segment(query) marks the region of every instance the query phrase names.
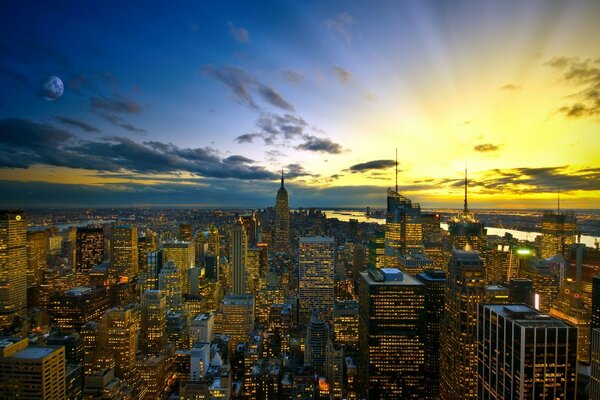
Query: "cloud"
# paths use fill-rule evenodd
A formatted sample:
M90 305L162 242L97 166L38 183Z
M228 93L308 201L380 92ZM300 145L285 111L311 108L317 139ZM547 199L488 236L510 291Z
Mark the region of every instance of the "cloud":
M500 146L488 143L484 144L475 145L473 148L474 151L481 152L492 152L500 150Z
M241 43L245 44L249 42L250 38L250 36L248 32L245 28L240 27L236 27L232 22L228 22L228 25L230 33L235 40Z
M127 131L138 134L145 134L148 132L145 129L136 127L129 123L119 116L112 114L101 113L100 115L106 120L115 126L119 127Z
M86 132L91 133L97 133L101 132L101 130L91 125L77 119L62 116L58 116L54 118L63 124L78 128Z
M142 107L136 102L119 95L116 95L111 98L99 97L94 97L90 98L90 106L94 111L101 112L107 112L125 114L138 114L142 111Z
M287 178L291 179L300 177L311 176L317 176L317 175L312 174L305 170L303 166L299 163L293 163L286 165L284 168L284 175L287 180Z
M574 91L569 97L574 99L572 103L561 106L557 111L571 118L598 117L600 114L600 59L593 60L587 59L582 61L578 58L554 57L544 64L562 72L562 82L572 86Z
M283 142L300 138L303 136L308 124L302 117L287 113L283 115L268 113L261 113L255 124L259 131L238 136L233 140L239 143L252 143L255 138L262 138L265 144L270 145L281 145Z
M316 152L335 154L340 154L343 150L341 145L333 142L327 138L321 138L311 135L304 135L304 142L296 146L295 149Z
M343 37L348 41L352 40L351 39L351 35L348 31L348 27L353 23L353 18L348 12L343 12L332 18L326 19L324 23L326 28L337 33Z
M387 169L396 166L396 160L389 160L383 159L381 160L375 160L363 163L355 164L347 169L353 173L360 173L373 170L378 170Z
M281 78L290 83L297 85L303 82L305 78L305 74L303 72L291 69L282 69L278 71L278 74Z
M269 180L276 179L278 175L255 164L253 160L237 155L221 158L215 150L207 147L201 148L182 148L169 143L150 141L140 143L127 138L117 136L102 138L98 140L81 140L65 130L59 129L47 124L21 119L5 118L0 120L0 168L27 168L35 164L111 172L130 172L144 174L188 172L195 175L206 177L257 180Z
M338 66L334 66L333 71L336 78L339 82L345 85L352 83L352 73L347 70L343 68Z
M264 137L260 134L256 133L251 133L253 134L244 134L234 138L234 142L235 141L240 144L245 143L253 143L254 139Z
M271 105L286 111L294 111L294 107L289 101L285 100L281 94L271 87L259 81L250 75L244 69L233 67L223 67L208 66L203 69L207 75L223 83L230 89L235 100L240 103L245 105L254 110L260 110L253 96L258 96Z
M508 84L504 85L500 88L501 90L510 91L516 91L521 89L522 87L519 85L511 84Z

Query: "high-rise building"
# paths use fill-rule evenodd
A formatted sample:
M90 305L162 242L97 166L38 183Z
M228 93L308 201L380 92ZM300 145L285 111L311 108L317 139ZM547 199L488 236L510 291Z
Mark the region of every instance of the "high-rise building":
M164 243L162 251L163 257L163 265L170 261L174 263L181 275L181 282L180 284L182 293L192 293L189 277L189 270L195 266L195 247L193 242L185 242L173 241Z
M592 302L591 323L591 329L600 329L600 275L593 277L592 282Z
M335 304L333 315L333 325L335 342L356 348L358 347L359 306L357 301L347 301L345 302L340 302Z
M27 400L66 400L65 379L65 351L63 346L30 346L27 338L23 339L8 337L1 337L0 342L0 400L22 399Z
M512 278L509 283L510 297L510 301L515 304L524 304L529 306L533 306L533 302L532 295L533 284L530 279L522 278Z
M450 237L450 244L449 253L453 249L471 251L483 251L487 245L487 231L484 227L484 224L477 219L474 214L468 208L467 188L468 188L467 172L465 169L464 196L464 207L462 212L450 220L448 224L448 230Z
M478 398L494 400L507 399L517 400L524 399L576 399L577 363L577 328L569 324L539 312L525 305L512 305L478 304L477 333L478 361L477 368Z
M164 351L166 340L165 332L166 322L166 300L164 294L159 290L147 290L143 292L141 302L141 332L142 336L141 340L142 348L146 355L157 355Z
M97 320L109 307L109 299L107 291L104 287L74 287L62 293L54 293L50 298L47 309L52 325L56 326L62 329L69 330L73 329L78 330L89 321Z
M104 259L104 238L105 238L103 229L98 227L85 227L76 229L76 267L77 271L86 272L90 272L94 266L101 263Z
M194 345L196 343L212 343L214 336L214 313L202 313L197 316L191 320L190 325L190 345Z
M138 229L134 226L125 225L121 226L116 226L111 229L111 239L110 243L111 251L111 261L110 274L114 279L121 280L130 280L138 274Z
M398 267L398 256L409 253L423 253L421 214L420 205L401 195L396 186L396 190L388 189L387 194L387 208L385 238L385 263L386 267Z
M541 233L541 258L547 258L552 257L561 253L564 257L568 257L571 245L575 243L576 233L576 220L574 212L559 212L545 212L542 218Z
M273 239L273 251L278 252L290 252L290 215L289 208L288 193L284 186L284 177L282 169L281 181L281 185L277 193L275 208L275 225Z
M180 241L187 242L192 242L193 240L193 226L190 224L180 224L179 227L179 233L178 238Z
M49 254L48 243L49 236L47 230L40 230L27 232L27 282L28 286L38 286L42 283L45 269L48 268L48 258Z
M299 264L299 289L300 313L303 320L307 321L314 307L329 320L331 319L334 302L334 277L335 245L333 237L300 237Z
M113 308L105 312L98 325L98 348L102 351L107 351L109 357L114 360L115 368L115 376L122 379L135 378L136 356L136 347L137 327L130 309Z
M367 398L372 399L421 399L425 397L425 348L426 326L425 298L426 292L425 285L411 276L396 269L385 268L360 272L361 278L359 282L359 341L362 378Z
M376 230L370 237L367 250L368 252L368 268L373 269L377 269L385 267L385 232L381 230ZM358 270L357 272L356 278L358 278Z
M329 340L329 328L326 321L320 318L318 311L316 309L311 313L310 321L307 327L307 333L305 345L305 363L311 366L314 370L315 374L322 376L325 374L325 365L327 349L327 345Z
M232 257L232 293L237 295L249 293L246 268L247 264L248 242L245 229L240 220L238 221L232 227L231 259Z
M476 377L477 363L477 339L476 335L477 321L477 304L484 301L486 285L483 262L477 252L454 250L449 262L445 298L445 307L444 318L440 335L440 399L445 400L474 399L477 395L477 381Z
M9 326L13 321L15 317L25 317L27 306L27 259L26 218L24 212L19 210L12 211L0 211L0 329Z
M221 304L221 311L219 317L220 321L215 321L215 332L230 336L229 344L231 349L236 347L238 343L246 341L250 333L254 330L255 310L255 304L253 295L239 295L227 294Z
M416 275L416 278L425 285L426 294L425 299L426 325L425 348L425 370L426 394L427 398L439 398L440 373L439 363L440 353L440 335L442 319L444 315L444 304L446 280L446 276L444 270L427 270Z
M590 327L591 327L591 340L590 362L591 366L590 393L590 399L600 398L600 276L595 276L592 280L592 310Z
M545 260L530 259L526 261L521 273L523 277L532 281L533 291L533 300L535 308L545 313L549 312L557 297L560 287L560 279L559 274L551 264Z
M182 293L181 274L174 262L168 261L165 266L161 269L158 279L158 287L161 292L164 293L166 300L166 306L168 310L179 310L182 304Z

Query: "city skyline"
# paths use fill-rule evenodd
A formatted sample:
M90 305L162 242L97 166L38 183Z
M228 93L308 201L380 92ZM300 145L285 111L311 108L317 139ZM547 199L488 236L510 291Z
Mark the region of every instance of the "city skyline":
M555 208L558 189L563 209L597 208L600 203L600 139L597 134L599 120L600 54L591 39L600 36L600 3L589 1L439 3L433 2L322 3L266 2L263 7L238 2L167 5L148 7L133 3L113 6L33 3L4 5L0 17L0 83L5 88L0 107L0 208L118 206L265 207L273 204L272 193L284 168L290 207L384 207L385 190L394 185L394 148L398 148L398 190L425 208L461 207L464 165L469 169L469 198L472 208ZM40 93L40 83L52 75L64 82L64 93L55 102Z

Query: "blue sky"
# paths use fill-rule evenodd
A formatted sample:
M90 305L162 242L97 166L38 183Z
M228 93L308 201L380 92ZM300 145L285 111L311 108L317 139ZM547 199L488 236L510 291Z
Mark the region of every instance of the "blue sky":
M287 171L292 206L383 206L386 187L393 183L394 149L398 148L401 192L429 207L460 205L460 182L465 163L470 166L474 207L547 207L553 204L557 186L563 187L565 206L589 208L599 205L598 104L596 88L600 88L600 53L593 38L600 37L600 3L591 1L465 2L408 1L346 2L185 2L154 4L142 2L60 2L56 4L41 2L5 2L0 8L0 142L0 186L8 192L0 206L192 205L265 207L273 203L279 169ZM60 99L51 103L39 95L40 83L53 74L63 79L66 90Z

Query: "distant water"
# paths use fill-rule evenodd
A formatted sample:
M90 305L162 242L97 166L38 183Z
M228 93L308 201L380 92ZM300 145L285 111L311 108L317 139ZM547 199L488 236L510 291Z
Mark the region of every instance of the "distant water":
M375 223L380 224L385 224L385 219L381 218L367 218L364 212L358 211L345 211L323 210L321 211L329 218L337 218L338 220L347 222L351 219L355 219L359 222ZM494 235L503 236L507 233L520 240L534 241L536 237L542 234L539 232L532 232L508 229L502 228L486 227L488 235ZM595 247L595 241L600 242L600 237L597 236L581 235L581 243L583 243L589 247ZM443 221L440 225L444 230L448 230L448 224Z
M110 224L116 221L111 219L109 220L92 220L76 222L64 224L51 225L41 226L33 226L26 228L29 230L43 230L48 228L52 226L58 227L59 230L62 231L71 227L77 227L79 228L86 227L89 225L99 225Z

